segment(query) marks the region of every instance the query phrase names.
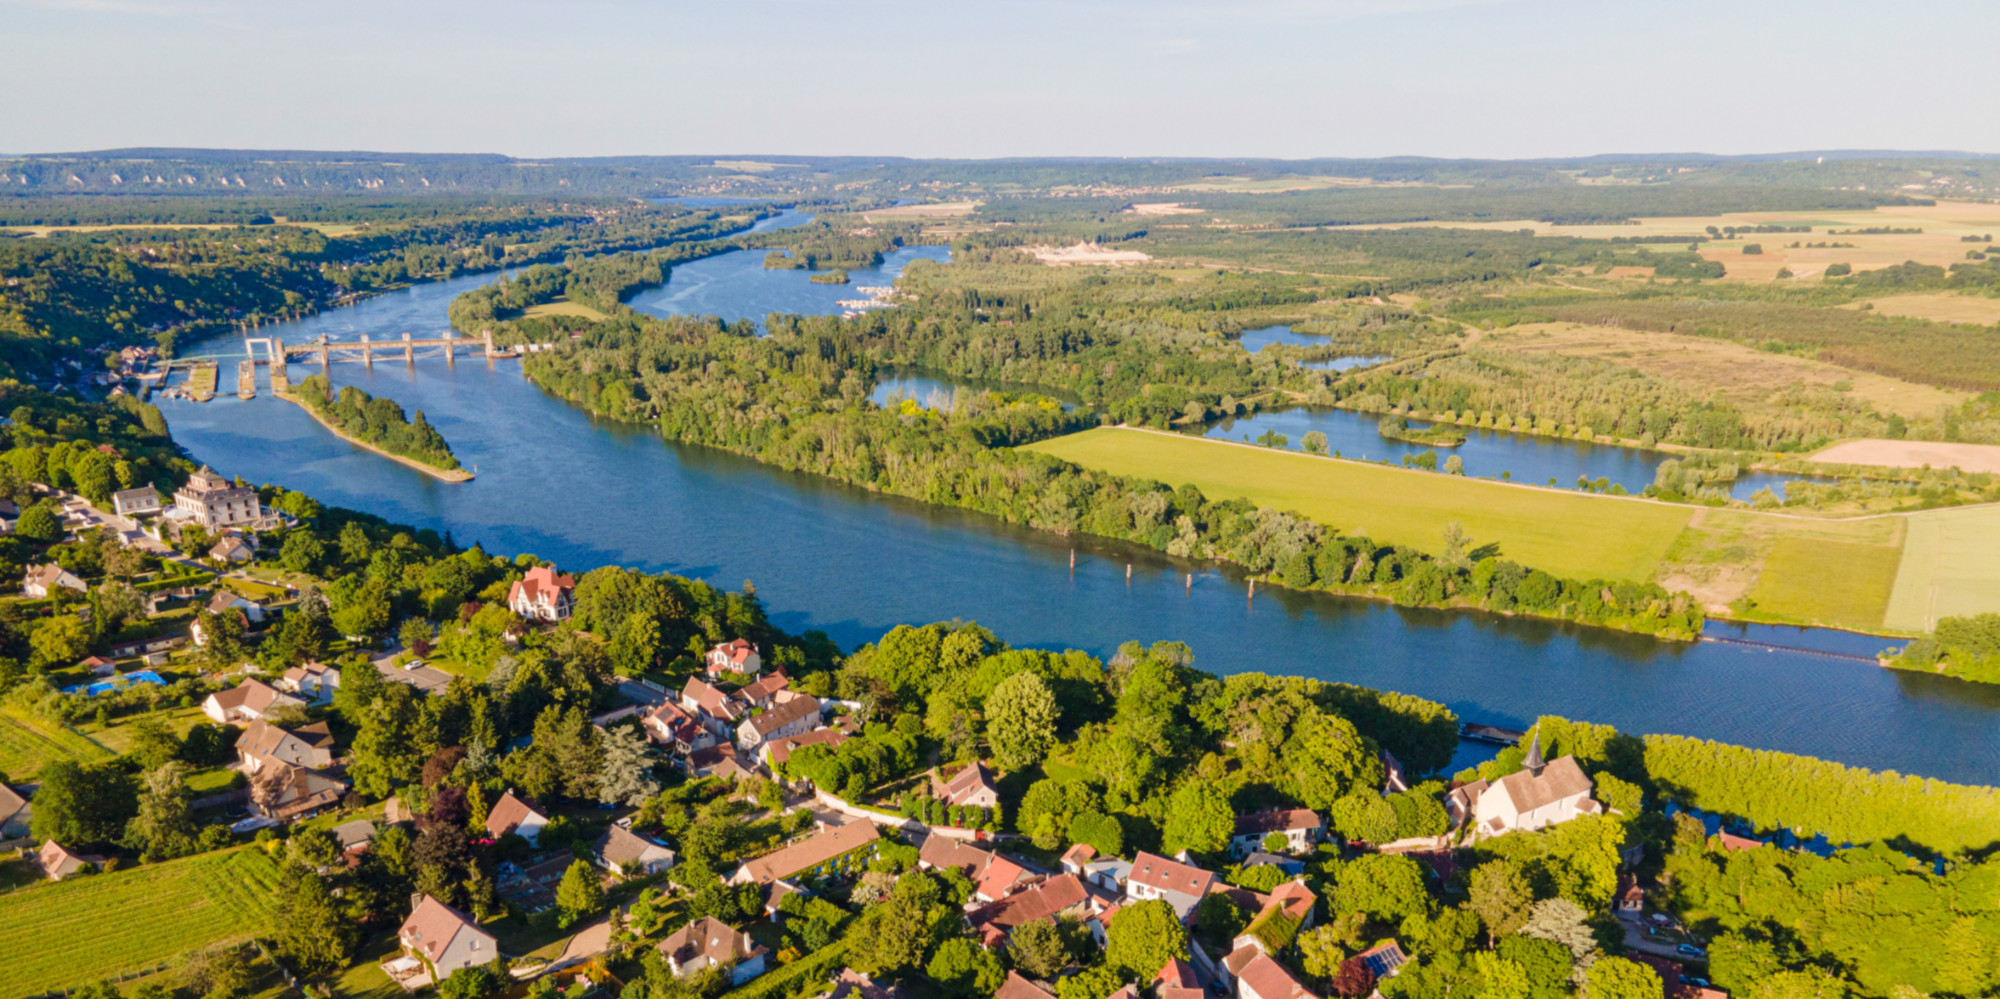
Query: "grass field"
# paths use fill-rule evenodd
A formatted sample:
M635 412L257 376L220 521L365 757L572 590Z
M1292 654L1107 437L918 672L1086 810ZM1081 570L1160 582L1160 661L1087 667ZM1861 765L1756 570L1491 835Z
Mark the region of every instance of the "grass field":
M184 955L267 931L274 911L271 893L277 872L269 857L253 846L34 887L0 896L0 954L6 955L0 982L0 999L9 999L82 984L110 975L175 962Z
M1757 611L1805 623L1826 624L1865 629L1881 627L1903 552L1895 546L1851 541L1828 541L1795 536L1777 537L1751 595Z
M1179 485L1191 482L1212 498L1244 498L1263 506L1293 511L1339 530L1434 553L1440 551L1446 523L1458 521L1477 545L1498 544L1501 556L1566 577L1651 580L1693 511L1686 507L1521 487L1140 430L1102 428L1035 444L1031 448L1087 467Z
M576 316L598 321L602 321L608 318L601 312L584 304L565 300L529 306L523 314L528 317L538 317L556 315Z
M1937 618L2000 611L2000 507L1929 511L1909 516L1908 537L1884 621L1888 627L1910 631L1930 630Z
M59 759L97 760L107 758L114 754L85 736L64 729L37 718L9 710L0 712L0 771L16 782L27 781L46 763Z

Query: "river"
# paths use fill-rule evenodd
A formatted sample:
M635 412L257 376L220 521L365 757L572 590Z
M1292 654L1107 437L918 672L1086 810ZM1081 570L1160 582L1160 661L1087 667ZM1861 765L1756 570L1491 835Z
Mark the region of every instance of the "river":
M1544 712L1616 725L1630 732L1678 733L1965 782L1987 782L2000 762L2000 688L1886 670L1858 661L1716 643L1669 645L1617 632L1463 612L1398 609L1364 601L1268 589L1251 598L1235 572L1181 564L1148 550L1085 538L1073 542L966 512L880 496L711 450L667 444L647 427L608 424L543 393L523 378L518 362L461 358L453 368L440 359L335 365L333 378L425 411L477 479L450 485L338 441L298 408L261 393L255 400L160 401L178 443L225 474L304 490L324 501L439 530L497 553L533 552L574 571L609 563L680 573L731 588L753 579L778 625L790 630L823 629L849 649L900 623L976 619L1016 646L1083 648L1102 657L1126 639L1187 641L1206 670L1294 674L1402 691L1443 701L1468 720L1518 727ZM298 342L318 336L390 338L443 330L448 301L496 277L487 273L413 288L260 332ZM1746 635L1871 652L1882 640L1756 628ZM757 290L766 271L744 267L706 282L712 301L729 294L728 279ZM736 301L727 311L754 318L770 311L762 301ZM241 352L233 336L206 344L209 354ZM772 272L805 286L806 273Z

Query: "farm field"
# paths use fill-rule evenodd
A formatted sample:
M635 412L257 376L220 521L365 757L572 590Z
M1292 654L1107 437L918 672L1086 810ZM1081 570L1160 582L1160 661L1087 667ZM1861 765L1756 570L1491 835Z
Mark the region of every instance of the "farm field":
M37 718L10 710L0 710L0 771L15 781L27 781L44 765L55 760L69 758L88 761L106 758L114 754L88 737L64 729Z
M1939 468L1956 467L1965 472L2000 472L2000 446L1903 440L1880 440L1870 439L1843 442L1811 455L1813 460L1833 463L1908 468Z
M1903 553L1897 546L1854 541L1832 541L1788 535L1777 538L1751 595L1758 615L1775 616L1802 623L1875 630L1881 626Z
M1700 384L1738 405L1778 408L1769 398L1798 385L1828 389L1845 382L1852 397L1868 403L1879 411L1913 419L1933 416L1940 408L1961 405L1967 393L1861 371L1810 358L1765 352L1743 344L1713 338L1561 322L1519 325L1488 334L1479 341L1479 348L1591 358L1633 368L1654 377Z
M268 856L254 847L245 848L37 886L0 897L0 953L6 954L6 974L0 977L0 999L10 999L83 984L90 980L174 962L187 953L245 939L269 926L274 910L271 894L277 871Z
M1701 256L1724 263L1728 280L1772 281L1780 268L1788 268L1797 280L1818 278L1828 264L1846 262L1859 272L1912 261L1944 267L1964 261L1966 246L1960 236L2000 234L2000 205L1944 200L1934 205L1885 206L1870 210L1790 212L1744 212L1710 216L1640 217L1634 226L1562 225L1524 219L1477 222L1436 222L1358 226L1353 228L1451 228L1514 231L1533 229L1537 235L1595 238L1698 235L1708 226L1744 228L1761 224L1811 225L1814 232L1747 234L1702 245ZM1868 229L1919 229L1923 232L1869 235L1831 235L1829 231ZM1790 243L1836 242L1854 244L1848 247L1789 248ZM1753 243L1762 246L1762 255L1744 256L1742 246Z
M1931 511L1908 516L1908 537L1884 621L1889 628L1911 631L1930 630L1938 618L2000 611L2000 507L1984 507Z
M2000 298L1948 293L1928 293L1891 296L1869 300L1874 312L1889 316L1922 318L1934 321L1985 326L2000 323ZM1853 303L1840 308L1857 308L1860 303Z
M1498 543L1502 557L1568 577L1651 580L1692 513L1687 507L1528 488L1140 430L1102 428L1039 443L1029 448L1091 468L1178 484L1191 483L1213 498L1240 497L1264 506L1296 512L1345 532L1437 553L1446 523L1458 521L1477 544Z
M1260 505L1294 511L1342 531L1437 553L1445 523L1459 521L1476 544L1498 543L1501 556L1566 577L1657 581L1670 589L1688 591L1716 614L1746 595L1755 601L1755 617L1858 629L1916 630L1887 612L1913 565L1903 543L1914 525L1980 511L1951 511L1845 519L1820 519L1667 504L1521 487L1141 430L1102 428L1035 444L1029 448L1094 469L1179 484L1192 483L1210 497L1247 499ZM1946 559L1946 591L1956 614L2000 609L2000 509L1978 522L1992 540L1990 552Z

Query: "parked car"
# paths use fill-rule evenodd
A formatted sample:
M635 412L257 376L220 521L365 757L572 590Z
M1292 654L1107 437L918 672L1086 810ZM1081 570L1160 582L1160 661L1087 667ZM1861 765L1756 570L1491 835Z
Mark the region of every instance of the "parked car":
M1702 948L1693 944L1683 943L1676 947L1676 953L1688 957L1706 959L1706 953Z

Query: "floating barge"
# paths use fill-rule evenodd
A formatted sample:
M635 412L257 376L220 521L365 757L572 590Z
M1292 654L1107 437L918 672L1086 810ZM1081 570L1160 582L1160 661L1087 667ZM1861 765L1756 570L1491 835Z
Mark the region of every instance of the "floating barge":
M1521 739L1525 737L1525 732L1489 725L1468 722L1462 725L1459 733L1461 739L1503 746L1511 746L1518 745Z

